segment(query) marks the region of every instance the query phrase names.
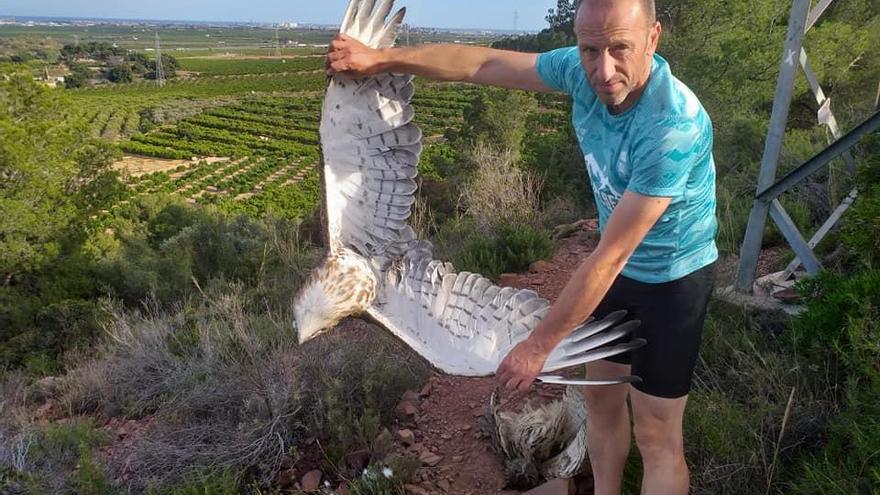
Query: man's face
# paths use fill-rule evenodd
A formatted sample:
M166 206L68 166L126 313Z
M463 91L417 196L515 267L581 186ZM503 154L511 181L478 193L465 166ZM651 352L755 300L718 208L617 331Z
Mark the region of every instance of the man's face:
M661 29L659 23L649 24L639 0L609 1L597 1L585 0L576 17L575 28L582 65L593 88L600 100L611 108L612 114L627 110L636 102L649 77L652 58L657 46Z

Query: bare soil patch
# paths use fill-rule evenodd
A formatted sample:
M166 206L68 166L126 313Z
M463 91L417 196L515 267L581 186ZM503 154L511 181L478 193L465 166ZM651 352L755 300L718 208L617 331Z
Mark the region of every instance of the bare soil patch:
M139 155L125 154L122 160L115 162L112 166L113 169L125 172L134 177L155 172L166 172L174 169L182 165L190 165L195 162L192 160L184 160L164 159ZM220 157L207 157L201 159L208 163L212 163L229 159Z

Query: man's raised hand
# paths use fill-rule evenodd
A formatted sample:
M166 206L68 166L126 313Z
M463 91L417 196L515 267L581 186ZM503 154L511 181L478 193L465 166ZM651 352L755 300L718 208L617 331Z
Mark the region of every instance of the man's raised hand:
M354 76L365 76L379 73L380 50L370 48L359 41L344 34L337 34L329 45L325 66L329 75L341 73Z

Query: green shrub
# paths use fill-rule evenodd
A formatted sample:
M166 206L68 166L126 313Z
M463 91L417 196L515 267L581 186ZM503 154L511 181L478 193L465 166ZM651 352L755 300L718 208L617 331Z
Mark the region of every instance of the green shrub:
M408 458L397 458L387 466L377 464L371 465L355 480L349 485L349 492L353 495L405 495L404 485L412 476L420 465L419 461L413 459L411 463Z
M535 261L547 258L552 255L555 246L548 233L526 225L518 226L507 225L503 227L492 237L483 237L479 232L474 232L462 251L453 258L453 262L457 269L479 273L490 278L497 278L501 273L518 272L524 271Z
M28 423L8 424L5 417L0 426L0 492L15 494L111 495L117 492L110 482L106 467L98 460L96 449L109 441L108 435L96 429L92 420L81 420L63 424L51 424L41 427ZM10 450L13 454L12 463L8 463Z
M156 487L151 487L146 490L147 495L238 495L242 493L239 480L231 472L222 472L224 473L208 476L204 479L192 481L185 481L176 486Z
M377 328L371 328L368 336L362 335L357 338L340 335L330 335L324 339L320 339L303 352L302 379L307 388L304 403L309 405L309 429L320 434L327 442L328 454L336 467L345 453L366 448L372 451L382 447L375 444L383 425L389 424L399 400L405 391L420 388L427 376L428 369L424 362L403 348L401 344ZM363 353L363 341L370 340L370 353Z
M826 273L800 283L799 290L808 297L806 311L793 321L788 338L797 350L815 358L830 356L840 361L850 372L870 375L873 364L864 369L865 363L876 363L878 349L876 344L880 339L880 330L869 324L858 324L865 318L880 320L880 270L872 270L846 276Z
M816 493L874 494L880 480L880 403L880 299L880 270L874 269L845 276L826 273L802 283L800 288L808 297L807 310L794 320L788 337L792 346L818 365L815 372L832 376L842 412L831 421L827 443L800 463L800 477L793 484L795 494L804 490Z
M844 220L845 224L843 237L843 241L863 263L870 267L880 267L880 245L877 241L880 237L880 185L874 185L870 191L864 191L847 214Z

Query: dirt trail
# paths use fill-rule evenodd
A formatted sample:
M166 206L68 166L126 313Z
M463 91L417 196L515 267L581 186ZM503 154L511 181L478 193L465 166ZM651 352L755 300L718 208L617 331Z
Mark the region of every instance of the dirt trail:
M398 447L437 463L433 466L426 466L420 469L409 491L414 495L443 493L455 495L475 494L518 494L518 491L504 490L504 476L500 457L492 451L490 440L481 431L481 421L488 399L497 385L493 378L467 378L448 376L434 373L418 395L402 402L414 402L417 411L411 421L402 421L396 428L409 428L414 432L415 443L407 449L400 442ZM598 238L595 222L585 222L580 229L562 241L555 255L549 260L535 263L528 273L502 275L500 285L534 290L552 302L558 296L575 267L595 249ZM560 398L563 387L537 384L528 393L515 397L504 396L507 401L502 408L519 409L527 402L539 403ZM439 462L429 454L440 456Z

